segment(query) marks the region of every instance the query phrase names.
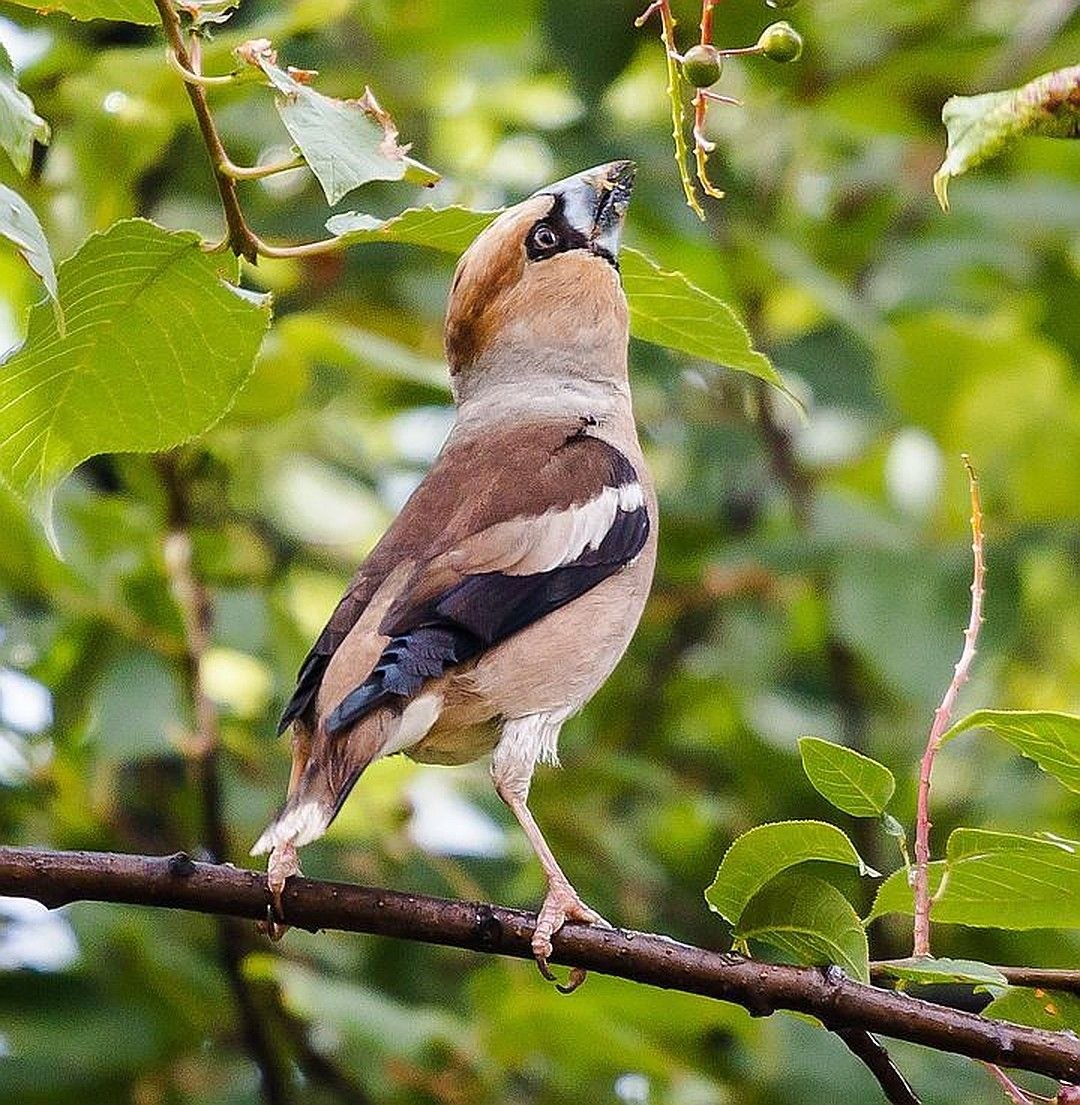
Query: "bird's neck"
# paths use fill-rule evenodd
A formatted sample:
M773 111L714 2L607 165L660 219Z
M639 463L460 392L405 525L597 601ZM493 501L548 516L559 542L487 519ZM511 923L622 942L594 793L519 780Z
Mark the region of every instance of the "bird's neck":
M627 380L566 375L533 379L492 379L458 397L456 422L461 426L504 424L508 422L559 419L596 421L600 425L632 419L630 390Z

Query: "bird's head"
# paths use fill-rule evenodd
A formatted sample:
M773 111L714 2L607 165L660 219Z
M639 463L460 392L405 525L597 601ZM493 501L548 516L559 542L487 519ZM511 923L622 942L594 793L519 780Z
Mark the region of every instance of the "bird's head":
M625 377L628 336L627 309L618 274L618 250L635 171L633 162L619 161L593 168L543 188L523 202L503 212L476 239L459 261L450 294L445 329L446 348L455 394L460 401L491 385L527 386L529 382L556 381L565 377Z

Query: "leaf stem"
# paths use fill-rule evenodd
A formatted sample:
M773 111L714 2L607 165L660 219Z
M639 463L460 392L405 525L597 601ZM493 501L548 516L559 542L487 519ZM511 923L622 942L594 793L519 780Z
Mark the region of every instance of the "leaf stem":
M277 162L251 166L241 166L234 163L226 156L224 161L217 166L222 172L235 180L259 180L275 174L301 168L307 164L302 155L298 154L288 159Z
M964 634L964 645L952 678L936 711L927 744L920 765L915 842L915 880L914 885L915 909L913 955L930 956L930 909L932 904L929 889L929 836L932 825L929 814L929 801L934 761L949 723L959 690L968 679L983 618L982 612L985 589L985 569L983 523L978 477L965 453L962 458L968 475L970 494L973 565L972 598L969 622Z
M238 75L234 73L217 76L205 76L194 71L181 62L174 49L170 46L166 51L166 60L170 68L180 76L186 83L204 88L222 86L235 83Z
M992 1063L987 1062L982 1064L1000 1086L1012 1105L1033 1105L1032 1099L1008 1076L1002 1068Z

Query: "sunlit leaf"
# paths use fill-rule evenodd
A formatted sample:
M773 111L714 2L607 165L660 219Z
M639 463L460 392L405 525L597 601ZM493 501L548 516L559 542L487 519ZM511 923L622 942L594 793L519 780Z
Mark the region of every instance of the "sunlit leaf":
M0 236L11 242L30 267L41 279L53 303L57 324L62 334L64 327L64 321L59 302L57 279L49 247L42 228L30 206L14 191L0 184Z
M37 114L29 97L18 88L12 62L4 46L0 42L0 148L5 150L19 173L24 177L29 173L34 141L47 145L50 139L50 129L46 121Z
M946 101L942 113L942 120L947 128L948 142L946 157L934 177L934 188L943 211L949 211L948 190L949 181L997 154L1010 142L1027 135L1067 138L1080 137L1080 64L1041 75L1022 87L967 97L955 96Z
M1068 1031L1080 1034L1080 995L1067 992L1012 986L990 1003L982 1012L982 1016L1052 1031Z
M437 209L427 206L420 208L411 208L392 218L384 220L359 212L348 212L332 216L325 224L330 233L340 236L350 244L354 242L385 241L419 245L455 254L462 253L479 233L497 217L499 211L478 211L459 206L453 206Z
M765 824L750 830L734 841L723 858L714 881L704 894L710 908L732 923L737 922L750 899L782 871L808 861L830 861L855 867L862 873L872 873L863 863L847 836L839 829L827 823L807 820Z
M354 189L374 180L396 181L405 178L427 185L437 182L440 175L407 156L407 148L398 144L396 126L368 88L360 99L344 100L326 96L276 65L268 51L255 54L255 59L277 92L276 105L283 123L324 190L328 203L333 204Z
M61 336L51 309L41 303L31 311L27 341L0 368L0 476L46 514L52 487L79 462L99 452L150 451L171 447L205 431L221 417L248 376L270 316L266 300L240 292L220 277L217 260L201 250L199 236L188 232L169 232L142 220L130 220L88 239L74 256L60 265L58 275L59 298L68 327Z
M1080 793L1080 716L1048 711L1023 711L979 710L958 721L944 735L943 742L973 729L986 729L1003 739L1024 756L1034 761L1071 791Z
M895 778L886 767L852 749L810 736L799 739L798 746L804 770L817 791L837 808L854 816L863 817L879 816L883 812L895 789Z
M787 961L808 965L837 965L853 978L869 983L868 945L865 930L853 908L840 891L821 879L806 875L784 874L770 882L749 901L739 918L734 934L738 939L762 941L778 951Z
M666 272L644 255L630 247L620 251L620 268L630 310L631 332L635 337L758 377L785 391L784 382L767 357L753 348L748 331L726 303L695 285L679 272Z
M1007 980L996 967L976 961L963 959L937 958L926 956L890 961L875 965L884 975L900 981L926 985L949 983L967 984L981 988L993 986L1008 986Z
M141 24L154 24L160 20L152 0L9 0L14 4L42 13L60 12L82 21L101 19Z
M1013 930L1040 928L1080 929L1080 843L1046 836L1034 837L986 830L956 829L949 838L945 860L930 864L931 893L937 895L945 869L949 874L944 890L931 906L932 921ZM891 913L913 914L913 893L904 870L891 875L880 887L869 920Z

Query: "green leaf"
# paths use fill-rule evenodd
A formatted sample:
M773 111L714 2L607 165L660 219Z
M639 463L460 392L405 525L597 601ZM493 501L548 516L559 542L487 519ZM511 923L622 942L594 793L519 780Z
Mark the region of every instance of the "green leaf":
M19 173L24 177L29 173L34 140L46 146L50 139L50 129L45 120L38 116L30 98L18 88L12 62L4 46L0 42L0 147L5 150Z
M0 236L13 243L20 254L31 268L41 279L53 303L56 322L60 333L64 332L64 318L59 302L57 279L49 247L43 231L33 211L22 197L0 183Z
M1080 996L1072 993L1014 986L1009 988L981 1011L984 1017L1052 1031L1069 1031L1080 1034Z
M748 331L727 304L693 284L681 273L664 271L646 256L631 247L620 250L620 268L629 306L632 333L635 337L763 379L789 394L781 377L765 355L753 349Z
M949 838L945 860L930 864L931 893L937 895L946 869L948 874L944 889L931 906L932 921L1011 930L1080 928L1080 843L1047 836L1036 837L976 829L956 829ZM868 920L892 913L913 914L913 893L904 870L891 875L880 888Z
M800 739L798 745L804 771L816 790L838 809L857 817L873 817L882 814L895 789L895 778L886 767L852 749L817 738L808 736Z
M1075 139L1080 133L1080 64L1044 74L1018 88L967 97L955 96L946 101L942 111L942 120L946 127L948 140L946 156L933 181L936 195L943 210L949 211L947 190L949 181L997 154L1009 143L1028 134Z
M830 861L856 867L863 874L873 873L864 865L847 836L839 829L827 823L807 820L766 824L750 830L734 841L723 858L714 881L704 894L710 908L732 923L737 922L750 899L782 871L808 861Z
M248 376L270 317L267 301L229 285L218 272L219 260L204 252L194 232L169 232L143 220L128 220L90 237L73 257L59 265L58 295L67 323L66 335L60 335L53 313L42 303L31 310L27 340L0 368L0 475L47 518L52 487L80 461L105 451L151 451L172 447L205 431L221 417Z
M356 212L348 212L332 216L325 224L329 232L346 240L346 244L374 241L385 241L424 246L457 255L463 253L478 234L497 217L500 211L478 211L459 206L436 209L430 206L411 208L390 219L380 220L370 215Z
M789 394L782 380L765 355L753 349L748 333L727 304L697 287L679 272L665 272L639 251L625 246L620 252L620 269L629 307L631 332L636 338L658 344L765 380ZM364 213L350 212L330 217L326 229L346 240L346 244L371 241L392 241L426 246L459 255L500 212L496 211L472 211L459 205L442 209L424 208L407 210L384 222Z
M374 180L396 181L407 177L417 183L431 185L440 179L438 174L407 156L407 148L398 144L396 126L368 88L360 99L344 100L326 96L277 66L268 52L257 54L255 59L277 92L276 105L283 123L324 190L328 203L333 204L354 189Z
M886 976L902 981L928 985L947 983L958 983L983 988L1009 985L1007 980L996 967L976 961L963 959L935 958L926 956L889 961L877 965Z
M103 19L147 25L159 22L158 14L152 0L10 0L10 2L43 14L61 12L81 21Z
M979 710L958 721L942 736L943 743L971 729L984 728L999 736L1024 756L1036 762L1041 769L1052 775L1069 790L1080 793L1080 716L1047 711L1023 711Z
M869 983L868 945L865 930L853 908L840 891L821 879L812 876L785 874L771 881L747 903L733 933L738 939L762 941L775 949L788 961L806 965L838 965L851 977Z

